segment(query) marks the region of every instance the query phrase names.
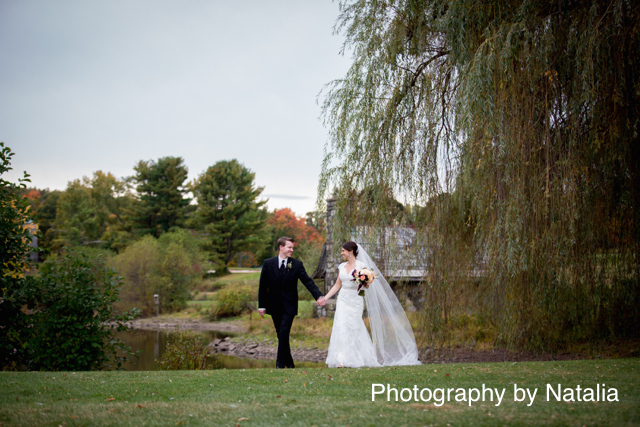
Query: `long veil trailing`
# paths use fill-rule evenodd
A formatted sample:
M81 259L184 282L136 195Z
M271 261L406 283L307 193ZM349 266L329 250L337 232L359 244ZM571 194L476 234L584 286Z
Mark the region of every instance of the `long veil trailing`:
M418 359L418 351L412 328L404 310L397 297L375 263L359 243L357 259L364 263L366 267L373 270L376 276L374 281L365 292L365 299L370 325L373 344L377 354L378 362L384 366L403 365L416 365L421 364Z

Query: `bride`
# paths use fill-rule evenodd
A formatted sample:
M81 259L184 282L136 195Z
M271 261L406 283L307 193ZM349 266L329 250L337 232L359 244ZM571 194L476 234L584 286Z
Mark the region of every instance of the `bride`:
M370 367L408 365L419 365L418 352L413 332L407 317L395 294L373 261L362 247L354 242L347 242L342 245L341 255L346 262L340 264L338 277L335 284L325 297L326 301L340 290L338 297L332 332L326 362L329 367ZM358 294L358 285L353 279L351 271L365 267L374 271L375 279L365 291L364 298ZM365 302L366 303L371 332L370 336L362 317Z

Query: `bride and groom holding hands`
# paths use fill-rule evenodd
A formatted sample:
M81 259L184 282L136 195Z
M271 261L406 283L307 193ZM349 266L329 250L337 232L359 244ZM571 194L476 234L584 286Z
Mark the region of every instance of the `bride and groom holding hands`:
M370 257L362 247L354 242L343 243L341 254L344 261L339 267L338 279L325 297L306 272L302 262L291 257L294 247L293 238L282 237L277 241L278 255L264 261L260 279L258 301L260 315L264 318L265 313L271 315L278 339L276 368L295 368L290 349L289 340L292 323L298 312L298 296L297 283L299 279L320 305L324 306L327 300L339 291L326 363L330 367L369 367L411 365L419 365L417 348L411 326L403 309L393 291ZM358 284L352 276L352 271L367 268L374 272L375 277L362 296ZM365 326L362 315L366 303L371 335Z

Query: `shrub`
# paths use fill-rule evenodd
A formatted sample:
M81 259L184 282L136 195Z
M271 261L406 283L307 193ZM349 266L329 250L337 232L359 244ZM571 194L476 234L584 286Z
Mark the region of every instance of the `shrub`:
M22 309L32 294L31 289L35 283L32 277L25 278L23 272L29 268L26 257L31 250L29 243L31 239L31 234L24 226L28 219L28 207L26 199L20 198L18 192L26 187L25 182L29 181L27 173L20 181L18 185L12 183L1 178L4 173L12 169L10 165L13 152L0 141L0 297L0 368L9 368L20 362L24 355L23 333L28 327L28 321Z
M116 269L124 278L124 285L122 291L122 298L116 307L120 309L128 309L132 307L136 307L140 309L144 315L149 315L155 311L153 295L157 290L158 282L161 279L156 276L155 264L159 256L159 250L157 240L151 236L146 236L133 243L113 259L113 264Z
M28 181L26 173L18 186L0 178L0 276L0 370L28 369L33 370L88 370L101 369L116 361L119 368L122 361L132 355L129 349L119 340L114 338L114 334L128 329L125 322L135 317L135 311L119 315L113 312L112 304L119 299L120 283L114 271L106 268L90 256L69 253L57 261L43 266L40 276L24 276L23 272L29 269L26 258L30 251L31 234L24 226L28 218L28 212L25 200L17 197L17 190ZM0 176L10 169L10 161L13 153L0 142ZM125 353L124 358L117 355L118 349Z
M196 370L213 369L219 367L217 360L213 357L209 355L209 350L202 338L185 331L177 331L172 341L167 343L166 351L158 362L162 370Z
M199 250L199 241L185 230L177 229L162 235L157 239L151 236L146 236L130 245L126 250L114 258L114 266L124 277L123 301L119 306L123 308L139 307L146 316L155 312L153 294L160 294L160 310L165 312L180 310L184 308L189 297L189 291L197 287L203 274L208 268L204 253Z
M113 303L119 299L120 279L112 269L106 268L100 261L83 254L70 252L58 260L43 265L40 276L29 281L29 285L23 289L25 306L27 313L25 327L17 331L24 351L20 360L13 367L22 367L31 370L61 371L66 370L98 370L115 365L119 366L134 355L129 347L115 337L115 333L130 330L126 323L138 315L139 311L135 310L122 314L113 312ZM118 357L118 351L125 355Z
M217 300L217 304L211 309L210 320L217 320L221 318L238 316L244 311L251 310L250 302L255 299L256 295L255 289L247 285L228 286L221 290L216 294Z

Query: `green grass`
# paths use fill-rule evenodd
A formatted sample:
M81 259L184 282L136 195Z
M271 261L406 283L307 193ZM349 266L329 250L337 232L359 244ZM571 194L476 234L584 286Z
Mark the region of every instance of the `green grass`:
M258 286L260 275L260 270L256 270L256 272L250 273L234 273L226 275L216 279L215 280L223 285L230 284L255 284L255 286Z
M206 300L202 301L187 301L187 307L190 308L198 307L199 306L203 308L208 309L213 305L215 304L215 302L210 300ZM181 312L184 313L184 310Z
M623 426L640 424L640 359L619 359L615 360L439 365L369 369L322 369L314 368L290 370L260 369L256 370L64 373L58 372L0 373L0 424L15 426L86 426L90 425L147 426L187 425L191 426L232 425L251 426L294 425L306 426L339 425L361 426L384 425L490 426L497 425L518 426L522 425ZM448 402L439 407L430 402L388 402L379 395L375 403L371 401L372 383L390 384L398 388L475 388L483 385L506 390L502 404ZM568 387L595 387L597 383L618 389L619 402L546 402L545 390L546 383ZM532 406L513 401L513 382L520 387L538 388L538 394Z

